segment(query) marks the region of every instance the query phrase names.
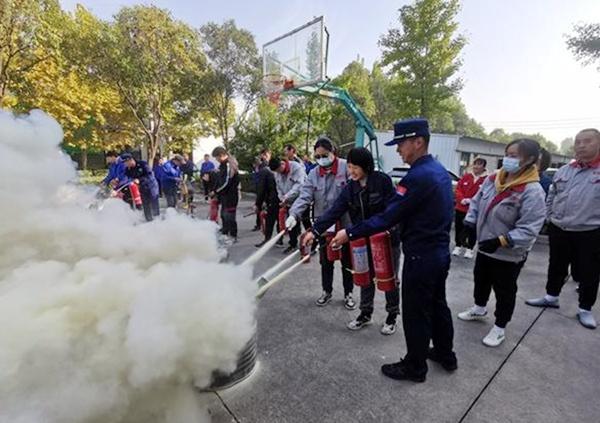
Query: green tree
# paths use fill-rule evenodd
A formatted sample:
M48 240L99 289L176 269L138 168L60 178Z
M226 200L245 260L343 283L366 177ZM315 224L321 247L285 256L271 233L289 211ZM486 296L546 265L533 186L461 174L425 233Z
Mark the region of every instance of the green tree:
M507 144L516 139L525 138L532 139L538 142L542 148L544 148L550 152L554 153L558 152L558 148L556 144L555 144L539 133L535 133L531 134L519 132L508 133L503 129L497 128L490 132L489 137L491 140Z
M567 46L575 56L577 60L581 61L584 65L588 65L598 61L598 68L600 71L600 23L593 23L591 24L579 24L574 26L574 34L567 38Z
M560 144L560 153L567 156L573 156L574 154L574 140L572 137L568 137L564 139L563 139Z
M316 80L321 78L322 60L322 52L321 41L319 35L316 30L311 33L309 41L307 45L306 56L306 66L309 78L312 80Z
M392 84L390 78L384 73L380 64L376 62L373 66L370 76L370 88L374 106L372 117L373 124L375 128L383 130L391 129L395 120L398 116L393 106L392 93Z
M63 14L57 0L0 0L0 107L6 107L14 105L16 96L20 86L24 81L25 75L37 65L52 57L60 39L59 32L60 26L58 22Z
M212 22L204 25L200 29L203 39L204 46L211 68L210 75L205 86L206 90L199 89L196 93L214 123L214 134L221 137L226 148L229 147L230 129L234 124L239 125L246 118L247 114L256 100L260 91L260 61L253 34L246 30L238 28L233 20L229 20L220 25ZM235 112L234 101L237 97L246 103L239 115L239 122L235 122Z
M456 76L461 64L460 53L466 42L466 37L457 34L458 24L456 17L460 7L458 0L416 0L414 4L401 7L399 19L400 27L391 29L379 41L383 51L382 65L389 66L394 82L394 96L397 100L397 105L404 117L417 115L427 118L432 117L442 107L442 103L459 92L463 84L461 78Z
M458 97L454 96L443 101L439 110L430 120L430 124L432 131L436 132L454 134L482 138L486 138L486 131L482 125L469 116L463 103Z

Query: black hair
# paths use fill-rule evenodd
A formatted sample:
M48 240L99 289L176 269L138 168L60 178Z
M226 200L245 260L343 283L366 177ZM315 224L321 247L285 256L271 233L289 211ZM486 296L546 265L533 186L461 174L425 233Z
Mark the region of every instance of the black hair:
M552 157L550 152L542 147L540 154L540 158L539 171L542 172L549 168L552 161Z
M266 154L270 154L271 152L272 151L268 148L265 148L261 150L259 154L262 155Z
M485 167L487 166L487 162L486 159L479 157L474 160L473 164L475 164L479 162Z
M595 137L598 139L600 139L600 132L598 129L594 128L585 128L587 129L580 130L579 133L586 132L590 132L594 133Z
M425 141L426 145L429 145L430 139L430 135L429 133L427 134L422 136Z
M117 151L111 151L113 150L106 152L105 157L117 157L120 155L115 152Z
M523 138L521 139L516 139L512 141L506 146L505 151L507 151L512 145L517 145L519 154L524 157L530 162L526 167L529 167L536 164L539 158L541 148L538 142L532 139Z
M350 150L347 155L347 162L360 167L361 167L366 174L369 175L374 172L374 164L373 157L371 153L367 148L361 147L357 147Z
M291 144L286 144L288 145L285 145L284 149L287 150L293 150L295 152L297 151L295 147Z
M212 156L216 158L223 155L227 155L228 154L226 149L223 147L219 146L215 148L214 148L212 152Z
M281 159L280 159L276 157L272 157L269 162L269 169L273 171L277 171L280 168L281 164Z
M325 149L331 152L335 152L335 148L332 142L329 138L325 137L320 137L316 142L314 146L314 150L315 150L320 147Z

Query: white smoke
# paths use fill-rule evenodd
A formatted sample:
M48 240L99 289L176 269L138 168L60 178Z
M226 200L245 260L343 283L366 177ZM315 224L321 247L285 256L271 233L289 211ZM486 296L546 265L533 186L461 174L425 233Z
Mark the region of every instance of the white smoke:
M58 148L63 133L57 122L39 110L19 118L0 110L0 349L0 422L91 423L168 421L173 422L196 421L205 414L195 398L192 385L206 386L214 369L230 371L235 367L237 355L252 335L254 306L251 269L219 263L223 255L218 249L214 224L174 214L147 224L139 224L139 216L118 200L109 200L101 211L87 210L84 192L73 185L77 175L72 162Z

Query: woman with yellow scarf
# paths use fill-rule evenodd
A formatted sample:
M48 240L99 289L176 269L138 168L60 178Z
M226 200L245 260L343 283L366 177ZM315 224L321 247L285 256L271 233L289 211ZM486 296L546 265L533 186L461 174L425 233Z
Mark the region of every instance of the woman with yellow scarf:
M545 193L539 182L539 177L536 164L540 154L540 146L536 141L528 139L517 139L507 145L501 168L497 173L488 177L472 200L464 224L477 232L478 250L474 270L474 295L475 305L467 310L458 314L459 319L467 321L482 320L487 317L487 304L492 288L496 297L495 324L483 340L485 346L496 347L505 340L505 327L511 319L515 306L518 276L545 220Z

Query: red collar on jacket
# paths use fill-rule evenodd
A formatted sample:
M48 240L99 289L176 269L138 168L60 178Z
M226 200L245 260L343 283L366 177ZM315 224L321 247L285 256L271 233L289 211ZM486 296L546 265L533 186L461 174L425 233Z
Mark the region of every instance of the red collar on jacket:
M573 161L570 165L577 168L599 168L600 166L600 156L597 157L597 158L588 163L586 163L579 161Z
M324 168L320 166L319 167L319 175L322 177L329 173L332 173L333 175L337 175L339 163L337 156L333 161L332 165L328 168Z
M289 161L288 160L284 160L284 168L282 173L284 174L288 174L291 166Z

